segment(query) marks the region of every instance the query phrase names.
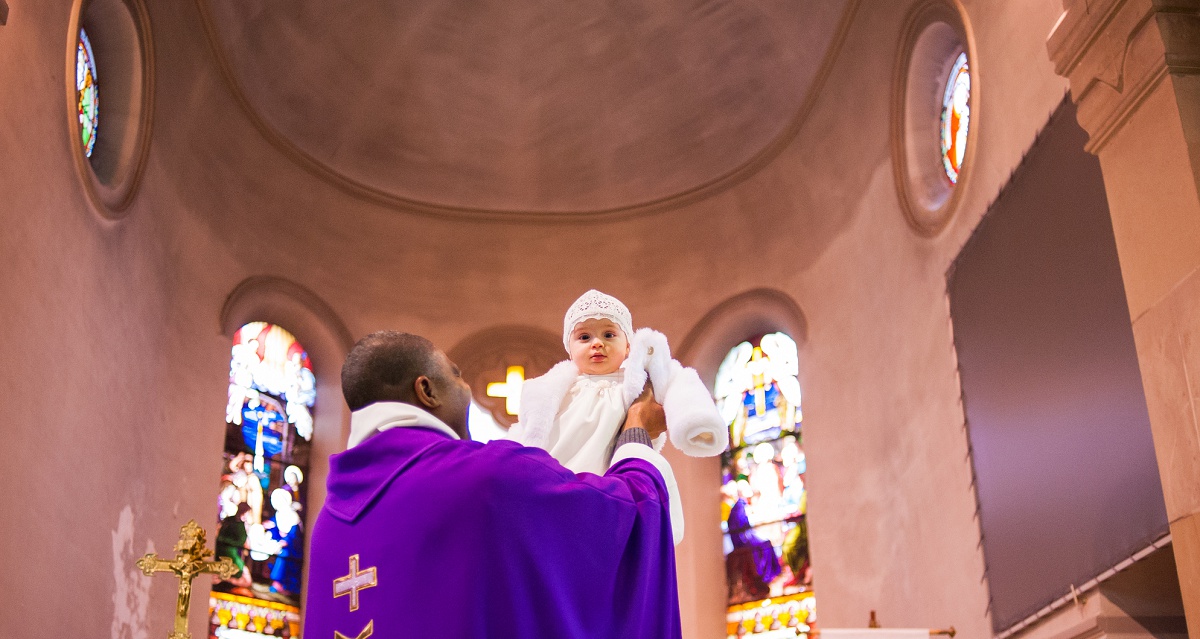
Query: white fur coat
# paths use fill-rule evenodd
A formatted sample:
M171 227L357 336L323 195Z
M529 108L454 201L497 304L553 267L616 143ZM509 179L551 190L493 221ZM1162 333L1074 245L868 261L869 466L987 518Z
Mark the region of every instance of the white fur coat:
M636 330L630 341L630 353L624 364L623 396L625 411L641 393L648 379L652 384L656 401L663 405L670 439L676 448L688 455L697 457L714 456L724 451L728 444L728 430L711 396L696 372L672 359L665 335L647 328ZM556 365L544 375L527 381L522 390L519 420L509 431L509 438L528 446L534 446L549 450L554 442L549 441L554 423L564 399L580 374L573 361L565 360Z

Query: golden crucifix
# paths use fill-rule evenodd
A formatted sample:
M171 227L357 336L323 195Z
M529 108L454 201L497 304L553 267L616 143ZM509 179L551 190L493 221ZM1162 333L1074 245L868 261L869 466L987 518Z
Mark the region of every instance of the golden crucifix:
M188 610L190 606L191 582L197 575L205 573L215 574L227 580L240 570L227 556L217 561L207 561L206 558L213 556L214 552L206 547L206 532L192 520L181 528L180 538L174 549L178 554L173 560L158 558L155 553L150 553L137 561L137 565L147 577L156 572L173 572L180 581L174 626L174 630L168 635L168 639L191 639L187 629Z

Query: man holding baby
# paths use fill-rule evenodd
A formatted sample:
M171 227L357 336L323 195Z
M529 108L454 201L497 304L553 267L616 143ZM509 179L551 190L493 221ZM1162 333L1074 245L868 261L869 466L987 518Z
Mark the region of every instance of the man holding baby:
M327 500L318 518L312 539L305 635L325 639L384 637L608 638L631 637L677 638L681 637L673 546L682 531L681 517L672 528L672 505L678 513L678 494L671 468L650 443L667 429L664 411L648 390L629 403L603 472L571 472L544 450L510 441L469 442L467 421L471 390L447 355L420 336L383 331L365 337L349 353L342 372L343 393L352 412L348 450L332 457ZM597 325L595 333L606 340L611 327ZM595 349L610 357L608 343Z

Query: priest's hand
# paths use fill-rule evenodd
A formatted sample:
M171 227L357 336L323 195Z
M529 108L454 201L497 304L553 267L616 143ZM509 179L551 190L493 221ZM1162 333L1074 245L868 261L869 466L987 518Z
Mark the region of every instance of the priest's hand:
M657 403L654 398L652 385L648 380L642 393L631 405L622 431L632 428L644 428L651 439L655 439L666 431L665 413L661 404Z

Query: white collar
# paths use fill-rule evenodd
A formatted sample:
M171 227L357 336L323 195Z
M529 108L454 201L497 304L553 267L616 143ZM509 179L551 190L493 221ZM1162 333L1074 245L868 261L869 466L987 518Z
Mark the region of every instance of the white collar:
M415 406L399 402L377 402L351 413L351 429L347 449L355 447L376 433L399 427L422 427L444 433L456 439L461 439L448 425L428 412Z

